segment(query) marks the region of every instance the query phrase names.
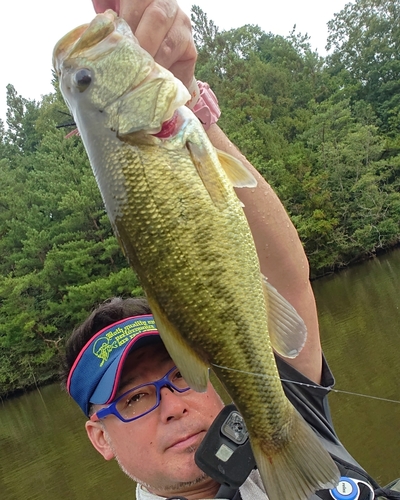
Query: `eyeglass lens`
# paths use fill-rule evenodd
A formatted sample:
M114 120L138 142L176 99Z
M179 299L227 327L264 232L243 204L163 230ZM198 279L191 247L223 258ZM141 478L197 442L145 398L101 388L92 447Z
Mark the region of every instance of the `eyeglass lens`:
M159 401L159 391L163 386L170 385L174 390L181 391L189 388L188 384L181 375L179 369L175 367L174 369L167 373L165 377L156 382L151 383L136 387L122 396L121 399L116 402L116 409L124 419L129 419L143 415L158 405Z

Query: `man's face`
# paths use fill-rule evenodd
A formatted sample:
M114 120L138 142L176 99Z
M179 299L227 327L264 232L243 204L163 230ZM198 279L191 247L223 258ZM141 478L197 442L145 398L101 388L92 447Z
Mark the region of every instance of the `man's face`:
M183 393L171 392L167 387L161 388L161 404L153 411L137 420L127 423L121 421L113 415L108 416L102 423L111 453L98 450L108 459L115 456L124 472L142 484L148 485L151 492L170 496L172 492L182 491L183 484L197 481L205 475L194 463L194 454L214 419L223 407L223 403L210 383L206 393L198 393L192 390ZM174 364L162 343L140 348L128 356L122 372L119 395L140 384L157 380L164 376Z

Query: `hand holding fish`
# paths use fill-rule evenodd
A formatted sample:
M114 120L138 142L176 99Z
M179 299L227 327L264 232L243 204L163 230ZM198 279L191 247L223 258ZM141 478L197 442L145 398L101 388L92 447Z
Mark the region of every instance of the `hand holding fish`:
M188 87L192 82L197 55L192 35L191 25L189 17L184 13L175 0L164 1L160 0L92 0L96 13L101 13L108 9L112 9L127 22L141 45L154 59L157 63L170 71Z

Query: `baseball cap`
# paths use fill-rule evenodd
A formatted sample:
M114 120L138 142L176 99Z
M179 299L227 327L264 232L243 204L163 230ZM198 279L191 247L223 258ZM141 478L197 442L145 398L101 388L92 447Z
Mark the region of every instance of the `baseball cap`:
M85 345L76 359L70 371L67 381L67 390L83 411L88 417L91 404L107 404L112 402L116 395L124 363L129 353L141 347L162 341L152 315L141 315L123 319L106 327L95 334Z

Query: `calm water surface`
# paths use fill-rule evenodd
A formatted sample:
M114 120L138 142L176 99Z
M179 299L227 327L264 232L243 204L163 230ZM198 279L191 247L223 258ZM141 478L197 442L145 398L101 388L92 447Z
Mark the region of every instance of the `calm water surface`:
M134 485L120 472L116 463L104 461L91 446L84 430L85 417L56 384L11 400L0 403L0 500L38 499L43 500L87 500L134 499ZM398 361L400 348L400 286L400 249L385 256L352 268L337 275L319 280L313 284L319 311L323 346L329 363L335 375L337 389L400 401L400 366ZM400 475L400 404L341 393L333 393L330 397L333 418L340 438L357 460L383 484Z
M400 401L400 365L399 361L400 343L400 248L389 254L354 267L331 277L316 281L313 285L318 305L323 349L336 378L336 389ZM400 404L338 393L329 396L332 414L338 435L353 456L378 480L385 484L400 475Z

